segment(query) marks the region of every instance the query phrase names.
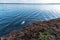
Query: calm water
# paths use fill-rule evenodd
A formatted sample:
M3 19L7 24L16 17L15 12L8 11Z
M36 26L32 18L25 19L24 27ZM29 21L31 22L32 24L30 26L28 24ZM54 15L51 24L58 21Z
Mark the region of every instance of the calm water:
M38 21L50 20L53 19L60 18L60 11L59 13L60 8L59 10L60 5L25 5L27 4L24 5L20 4L22 5L18 4L0 4L0 36L4 35L4 34L8 33L13 30L15 29L22 28L31 23Z

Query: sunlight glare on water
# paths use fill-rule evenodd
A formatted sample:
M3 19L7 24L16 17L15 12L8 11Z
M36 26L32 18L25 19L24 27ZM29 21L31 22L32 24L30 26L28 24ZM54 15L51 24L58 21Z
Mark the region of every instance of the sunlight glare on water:
M14 29L22 28L31 23L38 21L45 21L53 19L60 18L60 5L27 5L13 4L0 4L0 36L5 34L8 33ZM5 31L8 30L10 31Z

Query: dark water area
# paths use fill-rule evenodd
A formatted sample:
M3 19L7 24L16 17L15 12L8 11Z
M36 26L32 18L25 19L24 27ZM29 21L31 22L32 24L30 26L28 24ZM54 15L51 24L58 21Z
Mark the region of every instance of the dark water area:
M30 24L37 21L44 21L53 19L60 18L60 15L59 11L55 11L59 9L60 8L56 9L56 6L60 7L60 5L53 5L55 6L51 5L28 5L24 4L26 5L14 4L0 4L0 36L1 36L8 33L13 30L22 28L29 24Z

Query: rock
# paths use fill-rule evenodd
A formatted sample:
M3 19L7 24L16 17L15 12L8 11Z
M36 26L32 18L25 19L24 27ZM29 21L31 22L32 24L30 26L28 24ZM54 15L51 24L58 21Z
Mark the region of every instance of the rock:
M57 40L55 39L60 40L60 17L59 19L55 19L46 21L42 21L33 23L27 26L21 30L15 30L14 32L14 30L8 34L1 37L0 36L0 40L38 40L39 36L39 32L44 32L48 30L50 30L51 35L49 35L49 40Z

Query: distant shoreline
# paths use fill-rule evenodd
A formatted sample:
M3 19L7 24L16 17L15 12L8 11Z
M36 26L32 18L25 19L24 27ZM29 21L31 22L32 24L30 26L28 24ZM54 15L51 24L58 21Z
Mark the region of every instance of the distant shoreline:
M60 5L60 3L0 3L1 4L15 4L26 5Z

